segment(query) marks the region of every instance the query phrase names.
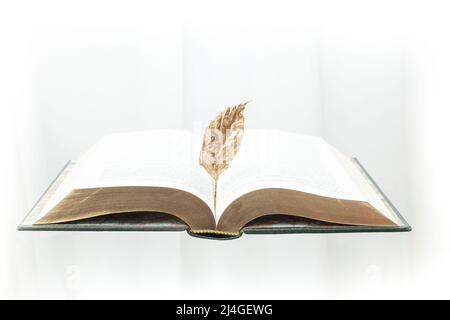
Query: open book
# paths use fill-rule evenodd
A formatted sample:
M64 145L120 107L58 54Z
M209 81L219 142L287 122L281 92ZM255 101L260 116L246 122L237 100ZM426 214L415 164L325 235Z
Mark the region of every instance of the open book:
M33 221L33 225L40 225L83 222L93 218L131 214L150 215L164 213L177 218L187 225L190 233L204 235L213 234L234 236L239 235L242 229L253 221L274 215L278 217L309 219L333 224L365 226L398 226L402 224L399 217L377 193L351 159L342 154L319 137L263 130L247 130L239 151L228 170L223 173L218 183L216 207L214 211L213 180L197 162L202 140L200 136L181 130L155 130L106 135L81 157L53 192Z

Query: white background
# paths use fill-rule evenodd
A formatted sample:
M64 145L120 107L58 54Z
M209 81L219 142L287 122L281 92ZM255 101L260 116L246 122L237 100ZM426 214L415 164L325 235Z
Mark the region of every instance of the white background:
M445 1L165 1L159 3L127 1L0 1L0 298L449 298L450 269L449 152L450 8ZM411 224L413 232L400 234L370 234L245 236L235 241L208 241L192 238L183 233L39 233L16 232L16 226L68 159L75 159L104 133L157 128L186 128L198 130L221 109L248 99L254 100L246 112L248 128L269 128L320 135L349 155L357 156Z

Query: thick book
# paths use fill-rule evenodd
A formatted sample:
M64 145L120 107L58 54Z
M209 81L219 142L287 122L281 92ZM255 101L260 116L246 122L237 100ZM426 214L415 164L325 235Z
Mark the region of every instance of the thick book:
M361 232L387 232L410 231L411 228L358 161L342 154L320 137L264 130L247 130L240 151L227 171L218 180L216 200L214 198L213 181L198 163L198 157L201 137L183 130L155 130L140 132L113 134L104 137L75 162L69 162L19 226L18 230L114 231L186 231L193 236L218 239L232 239L247 234Z

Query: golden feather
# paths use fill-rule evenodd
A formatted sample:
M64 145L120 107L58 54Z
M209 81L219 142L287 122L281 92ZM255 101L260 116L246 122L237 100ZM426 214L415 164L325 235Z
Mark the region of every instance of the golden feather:
M208 126L203 136L203 143L200 153L199 162L214 180L214 206L216 206L217 181L221 173L229 167L231 162L239 150L244 131L244 118L243 113L246 106L250 101L249 101L227 109L219 114Z
M209 125L205 131L203 138L203 142L200 154L199 162L211 176L215 180L217 180L220 174L228 168L232 160L237 153L238 152L244 131L244 119L243 112L246 105L250 102L246 102L225 110L226 111L220 113Z

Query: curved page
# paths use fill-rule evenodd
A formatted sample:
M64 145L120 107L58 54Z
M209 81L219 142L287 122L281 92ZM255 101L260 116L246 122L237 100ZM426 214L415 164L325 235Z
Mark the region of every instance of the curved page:
M181 190L191 194L202 200L212 211L212 191L211 180L207 173L198 164L198 156L201 145L201 139L191 133L180 130L154 130L148 131L106 135L84 155L79 159L74 167L46 205L36 220L40 219L56 206L61 200L74 190L95 188L120 187L161 187Z

